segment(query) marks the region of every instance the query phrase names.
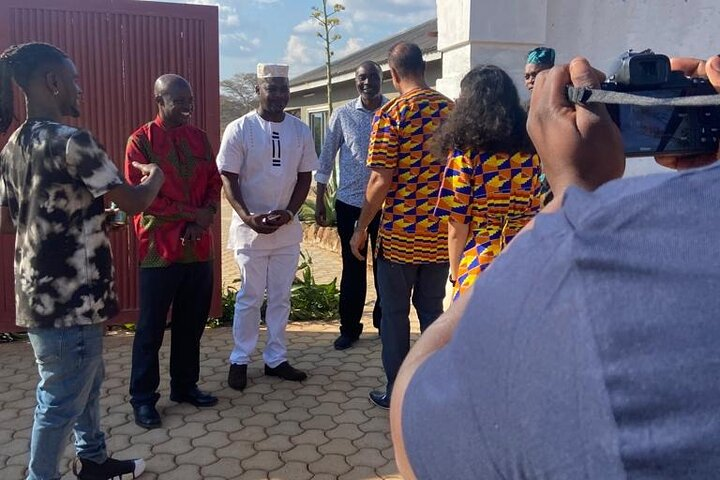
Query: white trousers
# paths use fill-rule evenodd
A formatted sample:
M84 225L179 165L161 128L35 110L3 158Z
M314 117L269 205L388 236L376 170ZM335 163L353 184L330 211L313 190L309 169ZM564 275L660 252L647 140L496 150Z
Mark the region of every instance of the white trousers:
M234 364L249 364L258 341L261 310L266 290L268 300L265 318L268 337L263 355L264 363L273 368L287 360L286 329L290 311L291 286L296 273L300 251L300 245L297 244L276 249L243 249L235 251L235 258L242 275L241 287L236 296L233 326L234 347L229 360Z

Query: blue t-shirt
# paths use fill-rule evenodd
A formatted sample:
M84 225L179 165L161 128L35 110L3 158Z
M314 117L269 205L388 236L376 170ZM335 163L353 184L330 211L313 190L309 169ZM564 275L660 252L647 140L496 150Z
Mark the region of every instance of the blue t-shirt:
M519 236L479 279L451 342L422 363L407 390L403 414L404 441L418 479L715 479L720 475L720 202L720 163L707 168L678 174L663 174L614 181L592 193L570 188L559 213L538 215L533 229Z

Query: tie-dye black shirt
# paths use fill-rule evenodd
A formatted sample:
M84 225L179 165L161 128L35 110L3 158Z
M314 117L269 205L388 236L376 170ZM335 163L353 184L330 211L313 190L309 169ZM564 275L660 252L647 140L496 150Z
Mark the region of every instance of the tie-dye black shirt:
M16 313L16 325L28 328L56 328L101 323L118 313L118 301L114 289L112 257L109 240L103 228L105 217L102 195L123 182L115 166L89 132L47 120L31 120L20 126L12 135L0 155L0 206L7 207L17 230L14 261Z

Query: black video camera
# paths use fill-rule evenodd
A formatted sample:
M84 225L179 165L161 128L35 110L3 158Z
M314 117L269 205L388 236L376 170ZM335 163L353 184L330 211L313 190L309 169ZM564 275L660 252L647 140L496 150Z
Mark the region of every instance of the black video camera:
M608 102L607 108L610 115L621 131L627 157L675 155L690 155L717 152L720 135L720 105L692 106L645 106ZM635 53L631 50L620 56L620 64L615 73L601 84L601 90L628 93L638 96L666 99L717 94L707 79L686 77L681 71L671 71L669 58L665 55L655 54L650 50Z

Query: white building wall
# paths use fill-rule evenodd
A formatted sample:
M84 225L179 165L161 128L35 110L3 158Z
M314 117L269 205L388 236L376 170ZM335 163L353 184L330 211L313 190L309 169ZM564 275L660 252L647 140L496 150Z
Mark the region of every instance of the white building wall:
M647 48L671 56L691 56L706 58L719 52L716 40L720 17L720 0L437 0L438 28L438 50L443 53L443 76L437 83L438 90L454 99L458 95L460 79L472 66L483 63L495 64L506 70L514 80L522 97L528 98L523 82L523 72L526 52L538 45L555 47L557 55L556 63L564 63L576 56L585 56L597 68L607 72L622 52L628 49L641 50ZM629 160L627 173L641 173L650 170L653 161Z

